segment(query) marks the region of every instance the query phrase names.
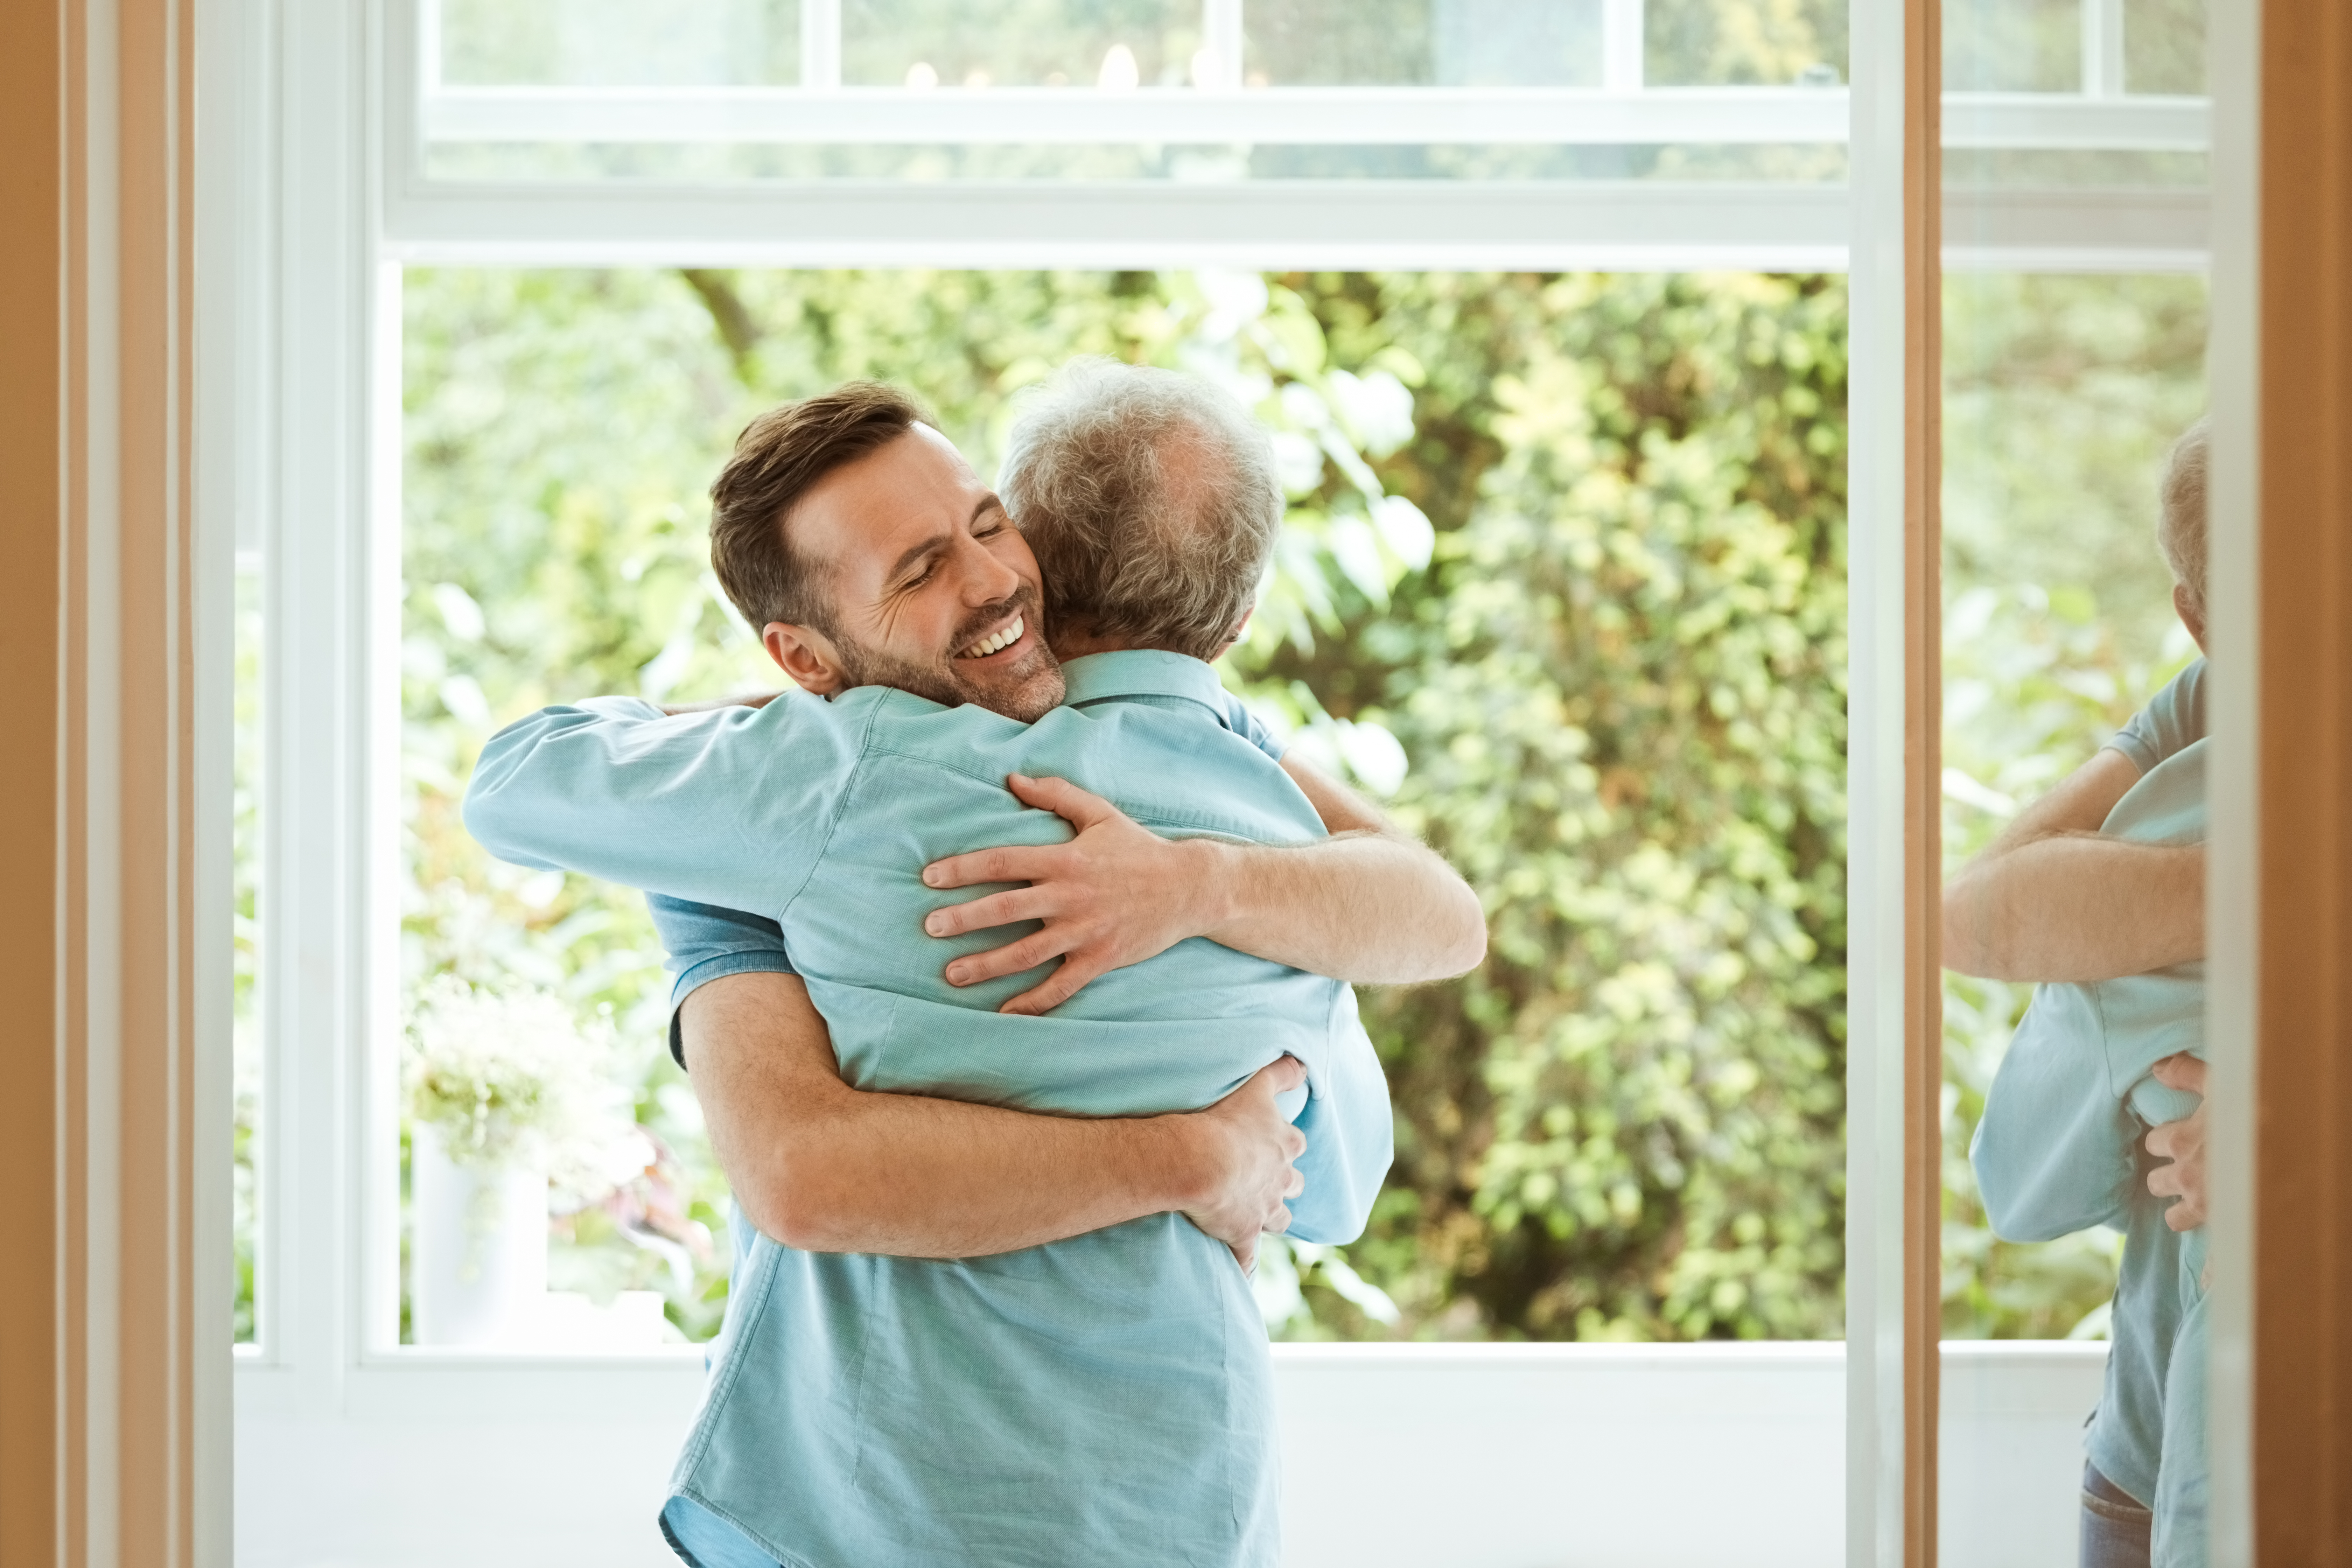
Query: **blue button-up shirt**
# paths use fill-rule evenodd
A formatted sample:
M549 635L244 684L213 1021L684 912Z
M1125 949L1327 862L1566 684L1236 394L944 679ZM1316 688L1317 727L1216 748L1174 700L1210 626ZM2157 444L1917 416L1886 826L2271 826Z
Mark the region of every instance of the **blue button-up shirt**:
M1097 1117L1204 1108L1287 1052L1308 1067L1307 1189L1293 1208L1303 1238L1344 1241L1360 1232L1391 1153L1386 1090L1348 987L1197 939L1099 979L1045 1019L994 1012L1045 970L958 990L940 974L949 958L1018 939L1026 924L939 942L919 922L943 898L919 879L928 862L983 846L1066 841L1068 824L1022 805L1002 783L1009 773L1070 778L1158 832L1292 844L1323 837L1312 807L1272 759L1237 733L1237 707L1203 663L1139 650L1072 661L1067 703L1033 726L878 688L669 718L631 698L548 710L502 732L485 749L467 800L467 825L493 852L775 920L853 1086ZM1177 1215L1161 1215L1021 1252L958 1262L802 1253L755 1237L740 1258L704 1406L680 1460L673 1489L724 1518L782 1563L815 1564L1274 1563L1278 1553L1269 1363L1259 1312L1231 1253Z
M2113 1483L2146 1503L2175 1496L2202 1467L2201 1403L2168 1398L2183 1326L2201 1302L2202 1232L2175 1234L2163 1221L2168 1202L2147 1192L2146 1132L2193 1111L2196 1098L2167 1089L2149 1075L2154 1063L2179 1051L2204 1054L2204 978L2202 963L2092 984L2039 985L1988 1094L1970 1158L1995 1232L2012 1241L2043 1241L2101 1224L2123 1229L2126 1240L2113 1307L2105 1394L2085 1437L2086 1455ZM2102 833L2132 841L2179 845L2203 841L2206 826L2201 660L2167 689L2115 743L2145 774L2108 814ZM2196 1427L2192 1437L2177 1431L2184 1419Z

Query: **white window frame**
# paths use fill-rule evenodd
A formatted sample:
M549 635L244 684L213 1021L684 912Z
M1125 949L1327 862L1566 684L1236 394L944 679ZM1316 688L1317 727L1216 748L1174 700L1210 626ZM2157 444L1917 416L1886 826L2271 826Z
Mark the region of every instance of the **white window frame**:
M258 1338L236 1370L241 1557L274 1562L373 1507L385 1530L400 1512L370 1488L443 1487L483 1552L549 1547L553 1525L496 1505L513 1484L568 1485L555 1462L514 1457L499 1491L477 1494L484 1458L590 1428L645 1478L646 1520L699 1391L700 1352L540 1358L397 1346L396 1120L400 268L425 263L1849 269L1853 287L1849 1340L1727 1353L1710 1347L1302 1347L1281 1357L1287 1426L1305 1430L1369 1368L1430 1394L1405 1417L1475 1421L1490 1458L1557 1440L1542 1412L1609 1402L1616 1375L1701 1375L1705 1399L1750 1411L1756 1510L1721 1510L1751 1555L1778 1519L1790 1545L1821 1559L1806 1520L1842 1516L1849 1563L1881 1562L1900 1508L1901 1090L1902 466L1901 37L1881 0L1854 0L1853 89L1646 89L1640 80L1640 0L1607 0L1604 88L1468 97L1422 89L1087 94L922 94L814 83L687 101L675 93L440 89L418 65L419 0L207 0L206 19L236 40L215 53L210 91L235 93L240 132L201 153L226 202L207 253L237 258L230 314L236 418L213 421L203 460L236 476L238 550L261 563L266 642ZM1399 140L1448 137L1647 142L1732 136L1852 142L1852 184L1293 182L1214 185L794 184L730 186L436 183L422 173L424 138L588 123L685 139L801 136L824 122L866 138L887 123L972 139L1250 134ZM2172 270L2205 265L2204 194L1994 192L1948 203L1949 265L2022 269ZM2201 148L2209 114L2201 100L2124 99L2117 89L2120 0L2085 0L2085 77L2080 95L1947 95L1948 144ZM2046 1417L2051 1376L2079 1381L2095 1356L1993 1346L1954 1361L1987 1418ZM1651 1434L1627 1413L1614 1461L1675 1469L1689 1427ZM823 72L828 7L812 3L806 56ZM1947 1493L1947 1530L1998 1527ZM1234 0L1206 0L1213 29L1239 26ZM1496 1514L1497 1542L1528 1520Z

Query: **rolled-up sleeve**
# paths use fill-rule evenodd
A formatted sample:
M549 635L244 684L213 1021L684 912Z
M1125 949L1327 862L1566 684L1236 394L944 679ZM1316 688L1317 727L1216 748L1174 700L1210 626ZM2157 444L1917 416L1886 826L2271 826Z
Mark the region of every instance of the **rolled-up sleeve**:
M713 980L747 973L795 973L778 922L761 916L656 894L647 895L648 909L668 955L667 966L672 973L668 1035L671 1056L684 1068L679 1013L687 996Z
M1297 1164L1306 1184L1291 1204L1290 1235L1302 1241L1336 1245L1351 1242L1362 1233L1393 1158L1394 1119L1384 1073L1360 1021L1351 988L1342 985L1335 1005L1331 1047L1313 1085L1313 1093L1295 1122L1307 1143Z

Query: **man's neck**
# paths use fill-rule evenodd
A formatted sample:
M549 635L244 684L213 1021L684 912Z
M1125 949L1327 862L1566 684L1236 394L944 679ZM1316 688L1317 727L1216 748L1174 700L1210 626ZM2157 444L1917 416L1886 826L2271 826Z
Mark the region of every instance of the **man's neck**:
M1053 637L1050 646L1057 659L1065 662L1099 653L1129 650L1143 646L1115 638L1099 637L1084 630L1074 630Z
M1177 653L1181 651L1155 644L1098 636L1085 627L1076 627L1053 635L1049 645L1057 659L1065 662L1096 654L1118 651L1156 651Z

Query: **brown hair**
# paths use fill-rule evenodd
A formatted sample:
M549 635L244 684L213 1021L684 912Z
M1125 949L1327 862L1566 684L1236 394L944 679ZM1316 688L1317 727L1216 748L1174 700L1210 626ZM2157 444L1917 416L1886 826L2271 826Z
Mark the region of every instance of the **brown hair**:
M773 622L811 626L832 635L832 604L810 563L791 549L786 524L792 507L827 474L892 442L918 423L931 423L929 415L911 395L880 383L850 381L824 394L779 406L756 417L740 435L732 455L711 489L710 551L713 568L730 600L755 630Z

